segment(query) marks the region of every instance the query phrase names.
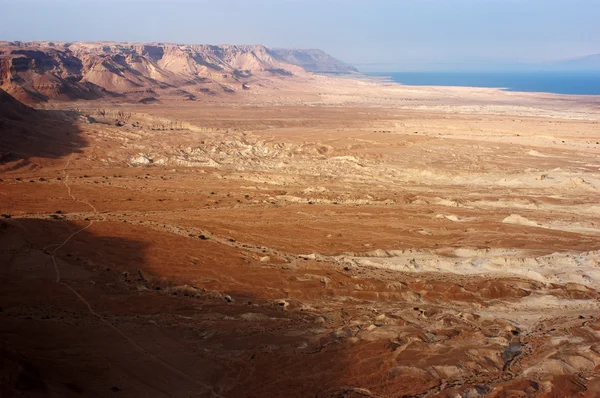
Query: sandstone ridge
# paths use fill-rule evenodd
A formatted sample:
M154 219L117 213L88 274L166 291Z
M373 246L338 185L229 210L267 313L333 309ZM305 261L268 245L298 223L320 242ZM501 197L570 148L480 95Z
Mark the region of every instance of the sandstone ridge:
M147 103L157 101L162 97L190 100L207 97L231 94L250 89L251 85L291 78L295 76L306 76L309 72L338 73L355 73L355 69L347 66L321 51L315 50L273 50L261 45L187 45L156 43L146 44L103 42L86 43L46 42L6 42L0 42L0 87L18 99L27 103L37 103L52 100L66 101L70 100L107 98L132 100Z

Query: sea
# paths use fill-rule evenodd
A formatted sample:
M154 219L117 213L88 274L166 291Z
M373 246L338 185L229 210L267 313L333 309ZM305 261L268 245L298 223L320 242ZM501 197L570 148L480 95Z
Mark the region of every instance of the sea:
M510 91L527 92L540 92L560 94L591 95L600 95L600 71L580 72L562 72L554 71L534 72L528 71L526 72L403 72L381 73L369 73L369 75L388 78L401 84L415 86L455 86L499 88Z

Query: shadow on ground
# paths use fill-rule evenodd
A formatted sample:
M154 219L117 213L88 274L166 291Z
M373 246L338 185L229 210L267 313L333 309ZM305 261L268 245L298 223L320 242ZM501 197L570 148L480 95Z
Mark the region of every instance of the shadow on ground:
M326 350L318 349L322 345L330 345L328 341L317 341L318 348L303 345L314 325L307 316L273 306L256 306L246 302L229 302L223 298L208 294L198 297L186 294L186 289L163 285L160 289L148 280L153 277L143 268L148 256L148 242L105 235L107 222L95 229L95 225L77 234L55 253L60 282L52 261L52 252L72 234L86 226L86 222L72 222L63 220L7 219L0 222L0 364L0 393L2 397L23 396L104 396L117 393L121 396L186 397L251 396L313 396L326 388L336 392L344 372L347 353L344 345L335 345Z

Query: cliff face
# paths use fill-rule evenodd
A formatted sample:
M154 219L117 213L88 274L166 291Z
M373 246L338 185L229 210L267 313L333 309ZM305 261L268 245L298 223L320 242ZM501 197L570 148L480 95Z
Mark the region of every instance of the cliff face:
M110 43L0 42L0 87L22 101L31 103L52 100L94 99L103 97L154 98L166 93L176 93L184 98L193 100L202 95L216 95L241 90L247 83L263 78L284 78L309 72L338 72L351 69L322 52L311 50L304 52L297 50L270 50L263 46L205 45L151 44Z
M359 72L357 69L334 58L321 50L315 49L306 50L288 49L272 49L271 51L273 55L284 62L299 66L309 72L332 74L350 74Z

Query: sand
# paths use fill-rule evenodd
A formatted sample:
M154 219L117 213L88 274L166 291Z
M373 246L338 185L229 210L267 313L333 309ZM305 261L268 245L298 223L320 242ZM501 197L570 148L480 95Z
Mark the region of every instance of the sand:
M164 101L147 105L102 101L51 102L32 119L4 121L3 140L0 191L0 278L2 395L59 396L287 396L350 397L371 396L592 397L598 394L600 282L600 146L598 142L599 98L503 92L493 89L406 87L367 80L315 76L266 84L233 97L217 97L208 102Z

